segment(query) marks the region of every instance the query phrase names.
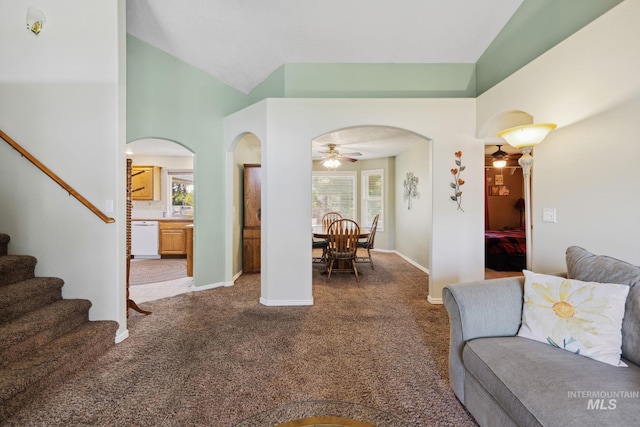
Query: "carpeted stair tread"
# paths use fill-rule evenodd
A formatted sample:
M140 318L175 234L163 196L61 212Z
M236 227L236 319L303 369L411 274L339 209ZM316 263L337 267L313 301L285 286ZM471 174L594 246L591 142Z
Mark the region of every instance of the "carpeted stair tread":
M26 357L9 363L4 361L0 366L0 421L21 405L25 399L29 399L45 390L47 386L54 384L78 371L87 367L114 345L114 336L118 326L117 322L111 321L94 321L85 323L68 333L45 346L38 348Z
M88 321L88 311L91 306L91 302L87 300L76 299L72 300L60 300L25 315L6 324L0 325L0 356L2 360L11 360L27 354L37 347L43 345L75 328L81 324Z
M8 244L10 240L10 236L6 234L0 233L0 256L5 255L7 255L8 251Z
M0 287L0 322L6 322L24 315L29 312L62 299L61 289L64 284L63 280L59 278L47 277L36 277L34 278L25 280Z
M37 261L35 257L27 255L5 255L0 257L0 286L35 277L35 268Z

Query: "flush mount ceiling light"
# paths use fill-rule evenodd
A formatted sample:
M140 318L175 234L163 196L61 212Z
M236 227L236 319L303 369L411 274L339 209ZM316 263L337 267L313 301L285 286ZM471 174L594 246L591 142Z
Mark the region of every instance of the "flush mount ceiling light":
M26 21L27 29L31 31L34 35L38 36L44 26L46 22L46 18L43 12L39 9L33 7L29 7L27 13L26 17Z
M502 168L506 166L507 163L508 153L500 149L502 145L497 145L498 149L498 150L491 155L493 159L493 163L492 163L495 168Z

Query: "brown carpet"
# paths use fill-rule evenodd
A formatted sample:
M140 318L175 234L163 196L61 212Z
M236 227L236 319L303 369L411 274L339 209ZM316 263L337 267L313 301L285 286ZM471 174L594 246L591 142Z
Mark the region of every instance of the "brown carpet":
M162 282L186 277L186 259L131 259L130 270L130 285L138 285L152 283Z
M246 427L269 426L310 417L335 417L352 419L382 427L415 426L473 426L477 425L454 396L449 386L447 369L448 321L444 307L426 302L428 276L393 254L375 253L376 270L372 271L367 264L362 265L363 276L359 284L349 273L336 273L329 284L321 274L322 264L313 265L314 306L304 307L267 307L259 304L260 290L259 275L243 275L233 286L186 294L146 303L153 314L147 317L134 312L129 319L130 338L110 350L90 369L83 371L28 405L8 421L7 425L87 426L225 426Z

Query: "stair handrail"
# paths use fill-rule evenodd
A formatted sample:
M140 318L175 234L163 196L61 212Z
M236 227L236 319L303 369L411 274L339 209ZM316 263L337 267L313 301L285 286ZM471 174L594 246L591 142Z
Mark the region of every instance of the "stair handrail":
M59 185L72 196L106 223L114 223L115 219L107 216L94 205L81 195L73 188L44 165L31 154L0 129L0 137L34 165Z

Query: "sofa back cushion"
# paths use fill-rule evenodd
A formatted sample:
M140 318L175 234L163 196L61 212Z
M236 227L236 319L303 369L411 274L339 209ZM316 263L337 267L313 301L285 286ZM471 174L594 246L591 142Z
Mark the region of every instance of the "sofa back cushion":
M606 256L595 255L580 247L572 246L566 250L567 278L590 282L611 283L621 284L630 286L630 288L625 307L625 312L622 324L622 357L640 366L640 285L640 267L632 265L626 262Z

